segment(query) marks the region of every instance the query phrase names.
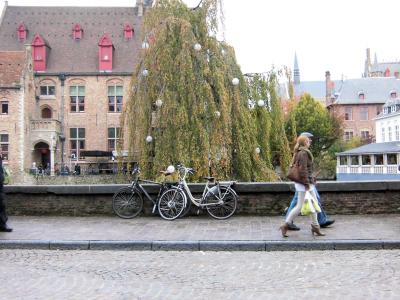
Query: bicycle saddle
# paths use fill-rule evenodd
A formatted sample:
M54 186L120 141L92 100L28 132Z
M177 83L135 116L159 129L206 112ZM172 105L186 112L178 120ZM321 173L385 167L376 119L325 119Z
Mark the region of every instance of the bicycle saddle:
M203 177L203 179L210 181L214 181L215 179L215 177Z

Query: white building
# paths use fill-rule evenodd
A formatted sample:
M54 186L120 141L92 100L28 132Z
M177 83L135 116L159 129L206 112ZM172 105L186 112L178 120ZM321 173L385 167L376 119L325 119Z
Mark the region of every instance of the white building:
M375 119L376 131L376 142L379 143L389 142L396 141L400 141L400 98L393 98L385 103L382 113L378 115ZM393 96L395 93L393 90Z

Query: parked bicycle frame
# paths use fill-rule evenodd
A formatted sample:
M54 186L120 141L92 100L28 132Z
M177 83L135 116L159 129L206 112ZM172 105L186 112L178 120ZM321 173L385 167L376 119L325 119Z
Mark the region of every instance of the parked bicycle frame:
M144 180L139 178L140 171L139 168L135 168L132 173L135 177L135 178L131 185L127 187L123 187L116 192L113 197L113 211L120 217L126 219L134 218L142 211L143 207L143 197L147 199L152 202L153 206L152 213L156 212L158 202L160 197L165 191L169 189L173 189L173 183L161 182L163 183L148 180ZM143 187L140 183L146 183L155 184L160 186L157 196L154 198L151 197ZM165 176L171 175L171 173L163 172Z
M165 191L158 202L158 209L160 214L164 219L171 220L178 218L182 212L180 212L174 209L176 207L186 206L190 201L199 208L206 209L209 215L217 219L226 219L232 216L236 212L238 196L232 187L235 182L230 182L223 184L217 181L210 188L210 184L215 181L215 177L205 177L207 182L201 198L195 198L192 194L187 184L186 179L187 174L193 174L195 170L182 166L178 166L178 170L180 178L178 186L179 187Z

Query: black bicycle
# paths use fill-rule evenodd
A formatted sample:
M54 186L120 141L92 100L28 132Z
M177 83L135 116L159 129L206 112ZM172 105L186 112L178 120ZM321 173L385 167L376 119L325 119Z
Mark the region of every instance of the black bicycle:
M143 208L143 198L145 198L152 202L153 206L152 213L156 213L159 199L162 194L167 190L174 188L174 183L168 182L161 182L163 183L148 180L144 180L139 177L140 172L139 168L135 168L131 174L135 176L134 180L130 186L121 188L113 195L113 199L112 203L114 213L122 218L126 219L130 219L135 217L140 214ZM146 183L155 184L159 186L159 190L157 195L154 199L148 194L141 184L142 183ZM162 171L163 174L167 176L172 174L167 172Z

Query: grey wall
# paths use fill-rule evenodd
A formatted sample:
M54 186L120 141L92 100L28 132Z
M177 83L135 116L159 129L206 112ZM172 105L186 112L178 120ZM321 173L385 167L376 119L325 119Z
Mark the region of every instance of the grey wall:
M114 192L125 185L42 185L40 186L5 186L8 211L10 215L63 215L84 216L98 214L112 214L112 196ZM321 182L317 186L322 198L323 207L330 214L363 214L386 213L400 213L400 181L373 181L369 182ZM290 183L238 183L235 188L239 196L238 214L257 215L280 215L289 204L294 194L294 186ZM196 193L200 193L205 185L199 184L191 184L190 189ZM155 185L147 185L145 189L153 195L157 190ZM152 206L150 202L145 201L145 214L150 214Z

